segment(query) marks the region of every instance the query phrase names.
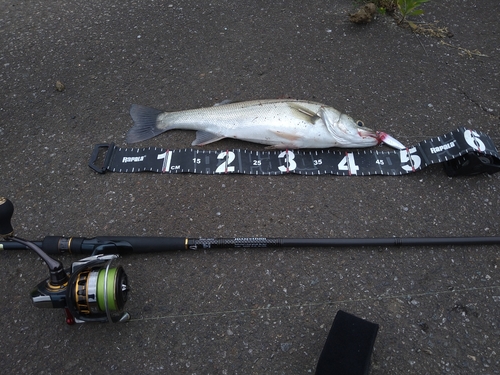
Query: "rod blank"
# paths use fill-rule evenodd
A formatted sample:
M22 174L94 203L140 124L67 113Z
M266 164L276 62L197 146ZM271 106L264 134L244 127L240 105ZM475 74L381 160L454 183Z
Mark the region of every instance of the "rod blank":
M57 254L66 253L88 255L96 253L107 254L146 253L186 250L193 250L221 248L272 248L329 247L333 248L348 247L397 247L410 246L491 245L500 244L500 237L496 236L482 237L403 237L373 238L277 238L253 237L217 238L154 237L114 236L108 236L89 238L75 237L69 238L57 236L48 236L43 241L33 242L49 254ZM0 250L24 250L28 248L20 243L9 241L0 241Z

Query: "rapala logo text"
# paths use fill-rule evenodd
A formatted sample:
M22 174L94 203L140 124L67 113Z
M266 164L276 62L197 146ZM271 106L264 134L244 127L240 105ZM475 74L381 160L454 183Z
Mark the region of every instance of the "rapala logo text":
M122 163L139 162L143 161L145 159L146 155L142 155L144 156L130 157L123 157L122 162Z
M430 152L433 154L446 150L447 150L456 146L455 142L457 141L453 141L449 143L441 146L430 148Z

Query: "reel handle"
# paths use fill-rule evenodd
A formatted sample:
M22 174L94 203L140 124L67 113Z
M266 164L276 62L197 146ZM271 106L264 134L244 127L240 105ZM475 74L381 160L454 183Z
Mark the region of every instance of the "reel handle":
M67 283L69 278L61 262L52 258L48 255L39 247L33 243L14 236L14 230L12 226L11 221L14 211L13 203L8 199L0 196L0 236L7 240L19 243L34 251L38 256L44 260L48 267L50 275L49 282L52 287L59 287L63 286Z
M9 237L13 235L14 230L11 224L11 220L14 211L14 207L12 203L9 199L0 196L0 237L5 237L3 238Z

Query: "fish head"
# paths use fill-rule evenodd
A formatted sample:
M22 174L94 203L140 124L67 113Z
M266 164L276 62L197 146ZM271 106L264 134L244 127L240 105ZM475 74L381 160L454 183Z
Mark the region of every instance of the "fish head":
M320 111L319 115L323 120L330 134L332 135L336 142L338 147L369 147L377 145L381 142L380 141L375 131L369 128L365 127L361 121L356 121L351 117L345 114L341 114L333 108L323 107Z
M351 117L345 114L342 114L332 108L322 107L319 114L323 120L330 133L335 139L339 147L370 147L383 143L396 149L404 149L407 147L393 137L384 132L375 131L367 127L365 127L362 121L356 121Z

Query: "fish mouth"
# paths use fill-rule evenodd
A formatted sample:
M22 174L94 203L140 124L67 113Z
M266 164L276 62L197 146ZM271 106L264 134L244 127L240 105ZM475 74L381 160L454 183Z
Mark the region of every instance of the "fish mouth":
M378 144L383 143L387 145L396 149L406 149L406 146L405 146L400 142L393 137L384 132L376 132L376 138L378 142Z
M358 135L363 138L365 138L369 137L374 138L378 140L378 136L376 132L370 129L366 128L364 129L358 129Z
M358 132L359 136L364 138L367 137L371 137L375 138L377 137L377 133L374 131L368 128L364 128L362 129L358 129Z
M393 137L384 132L374 131L370 129L366 128L364 129L358 129L358 133L360 137L364 138L370 138L374 139L377 145L383 143L393 148L398 149L407 149L403 144Z
M380 144L381 140L380 142L377 132L374 131L368 128L363 128L365 129L357 129L358 136L362 138L362 142L365 146L367 145L374 146Z

